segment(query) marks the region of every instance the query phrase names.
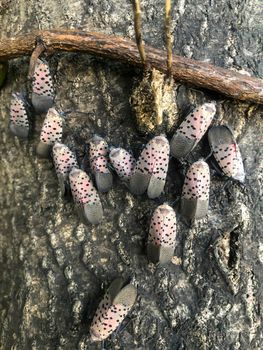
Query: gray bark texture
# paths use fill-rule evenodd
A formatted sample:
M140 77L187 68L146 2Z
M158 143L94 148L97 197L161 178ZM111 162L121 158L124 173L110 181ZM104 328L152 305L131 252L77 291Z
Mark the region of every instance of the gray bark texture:
M38 159L35 153L44 116L35 117L35 129L29 141L20 141L8 132L8 110L11 93L26 89L29 57L10 61L8 78L4 88L0 90L1 134L0 203L1 207L0 260L0 349L66 349L137 349L183 349L192 350L201 349L258 350L263 348L262 289L263 271L262 202L262 110L259 106L238 102L207 91L201 91L182 85L177 86L177 102L180 120L188 107L212 98L218 103L215 123L226 123L232 127L240 145L246 171L246 183L242 186L230 180L226 181L212 173L209 214L190 228L178 216L176 247L173 262L162 268L148 263L145 246L151 213L156 206L165 200L177 207L182 185L184 168L171 159L165 193L159 201L148 200L145 196L137 198L131 195L115 176L113 191L101 196L105 214L104 222L96 227L83 225L78 219L72 201L61 200L55 171L51 161ZM115 62L82 54L60 54L48 58L54 75L56 92L56 106L66 112L65 143L77 151L80 160L83 155L84 145L94 133L105 135L110 144L132 149L137 156L149 137L139 132L129 101L135 81L142 76L142 72ZM177 0L173 14L174 52L231 69L238 69L263 79L263 13L262 0ZM76 28L130 37L134 37L132 6L130 1L110 0L74 0L56 1L19 0L0 2L1 37L18 35L35 29ZM113 279L118 276L129 278L138 286L138 296L136 304L120 328L103 344L90 342L89 327L96 308L105 290ZM143 17L143 34L146 43L159 48L164 48L163 0L142 1ZM209 152L205 141L192 154L193 161L206 156Z

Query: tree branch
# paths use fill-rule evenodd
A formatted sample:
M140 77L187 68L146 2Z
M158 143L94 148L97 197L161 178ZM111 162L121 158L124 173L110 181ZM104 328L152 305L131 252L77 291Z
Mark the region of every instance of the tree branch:
M8 38L0 40L0 61L31 54L35 47L37 38L41 39L46 48L48 53L61 51L72 52L83 52L120 61L138 66L142 66L142 62L134 41L120 37L110 36L99 33L84 32L79 30L52 30L50 31L38 31L12 38ZM240 74L230 70L214 66L200 61L173 55L173 60L171 72L175 80L184 83L189 83L195 86L204 88L219 92L233 98L263 104L263 80ZM163 51L147 46L145 50L147 54L147 63L151 66L164 72L166 71L166 55Z
M140 1L138 0L134 0L133 8L134 14L134 22L135 36L138 49L142 62L145 66L146 61L146 57L145 53L144 44L142 40L141 25L141 12Z
M171 0L166 0L165 5L165 36L166 40L167 60L167 72L168 76L171 76L172 68L172 47L171 28Z

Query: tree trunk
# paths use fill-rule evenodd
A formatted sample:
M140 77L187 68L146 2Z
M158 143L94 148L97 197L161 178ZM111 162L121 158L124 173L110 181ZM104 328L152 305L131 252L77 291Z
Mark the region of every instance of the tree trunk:
M132 311L120 328L103 344L108 349L223 349L263 349L261 312L263 248L260 220L262 216L262 107L225 98L214 92L196 90L183 85L177 85L177 103L181 119L189 105L213 99L217 102L216 124L226 123L232 128L241 148L246 172L245 186L218 177L212 170L209 215L189 228L178 215L178 223L175 256L172 263L164 267L153 266L147 262L145 247L151 212L160 203L143 197L134 198L116 177L111 193L101 195L105 214L104 222L96 227L83 225L76 215L73 203L60 198L56 175L51 160L39 160L35 153L44 116L36 116L34 131L29 141L20 141L8 132L9 104L12 92L26 90L29 57L10 60L7 82L0 92L1 129L2 135L0 142L2 162L0 170L1 225L0 246L0 335L0 349L101 349L102 345L90 341L89 326L104 290L116 276L131 278L138 287L138 299ZM129 102L134 82L142 76L142 71L119 63L85 54L59 53L48 58L55 78L56 106L66 112L64 141L82 158L85 145L94 133L104 134L110 144L132 149L137 157L141 146L150 138L139 133ZM242 70L259 78L263 77L263 55L262 51L263 17L261 0L232 0L222 1L206 0L188 1L178 0L173 15L174 53L215 64L225 68ZM44 1L18 1L14 4L7 0L0 4L1 37L13 36L39 29L74 28L130 37L134 37L132 5L129 1L50 0ZM143 35L146 43L157 48L164 48L164 1L143 1ZM164 195L161 199L173 204L177 209L185 167L172 159ZM209 150L205 141L192 153L193 160L207 156Z

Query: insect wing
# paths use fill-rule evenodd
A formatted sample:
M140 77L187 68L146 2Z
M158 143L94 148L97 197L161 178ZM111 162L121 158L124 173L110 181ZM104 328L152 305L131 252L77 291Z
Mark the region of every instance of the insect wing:
M121 323L131 309L135 302L137 294L136 288L130 284L122 288L121 289L122 283L120 284L121 279L117 279L117 281L114 281L106 293L103 299L100 303L95 314L90 330L92 341L101 341L107 338L110 334L116 330L116 329Z
M150 140L147 144L143 150L138 160L133 174L130 181L130 189L133 194L140 195L144 193L147 190L148 195L151 199L159 196L163 190L167 173L169 153L169 144L167 140L164 136L157 136Z
M65 145L61 143L58 142L54 144L53 149L53 158L56 172L59 182L62 195L66 195L68 192L69 188L68 177L70 172L73 168L77 168L78 166L76 158L72 151Z
M152 161L151 177L148 186L147 193L149 198L156 198L160 196L164 189L168 168L170 148L168 140L164 136L154 137L154 143L152 147L153 148L152 152L153 162Z
M84 221L88 221L92 224L97 224L101 222L103 215L103 211L101 203L99 196L88 175L83 171L79 169L73 168L69 174L70 186L74 201L76 203L80 216Z
M133 173L136 163L135 159L134 158L129 152L122 148L115 148L113 149L112 149L109 155L110 160L117 174L122 181L127 182L129 181L131 176Z
M187 172L184 183L183 188L181 200L181 214L191 220L195 219L199 219L203 217L207 214L208 209L209 197L210 177L210 173L209 168L206 162L202 161L197 161L191 165Z
M166 204L163 204L155 209L151 221L148 240L147 249L147 253L149 260L155 263L160 262L160 264L164 264L170 261L173 256L175 243L176 231L176 216L173 208Z
M48 156L53 145L57 142L61 142L63 129L63 121L60 115L54 108L50 108L45 118L42 128L40 136L40 141L37 147L37 152L39 156L44 157L48 157Z
M226 176L231 177L241 182L244 182L245 176L244 168L241 154L232 132L227 126L223 125L219 126L216 126L210 129L208 135L208 140L214 156L222 171Z
M38 58L36 65L33 76L32 91L32 103L36 112L39 113L43 113L47 112L49 108L53 106L54 99L54 95L53 84L48 63L39 59Z
M26 138L28 137L29 129L29 122L27 112L26 105L23 98L21 94L18 93L14 93L11 100L10 111L10 122L9 126L12 133L17 136L21 138Z
M97 187L100 192L107 192L111 189L113 181L112 175L108 167L108 144L104 139L97 135L95 135L92 139L90 143L90 148L89 152L91 167L94 174Z
M172 156L179 159L187 156L194 148L203 136L211 123L216 111L215 104L213 103L206 103L194 109L185 119L180 125L176 131L171 141L171 152Z

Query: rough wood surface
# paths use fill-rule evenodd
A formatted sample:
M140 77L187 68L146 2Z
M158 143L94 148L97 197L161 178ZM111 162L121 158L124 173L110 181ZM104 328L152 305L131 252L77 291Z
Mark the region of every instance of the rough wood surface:
M41 39L46 47L47 53L61 52L85 52L137 66L142 64L135 42L124 38L114 36L110 36L100 33L71 30L54 30L52 31L40 31L0 40L0 59L4 60L31 54L35 47L37 39ZM263 82L262 80L219 67L203 62L175 55L173 55L171 70L172 75L176 81L184 83L189 83L195 86L212 90L236 99L263 104ZM145 49L148 65L164 72L167 70L166 59L166 55L164 51L148 46Z
M178 229L174 262L165 268L154 267L147 262L145 246L151 213L159 203L143 197L134 198L115 176L113 191L101 197L105 211L105 221L98 228L82 226L71 203L60 199L55 171L50 161L37 159L35 152L44 116L35 116L35 128L29 142L22 142L8 133L8 110L11 93L26 88L29 63L29 56L10 60L8 77L5 87L0 90L0 150L1 154L0 183L0 349L35 350L102 350L102 344L91 343L88 330L97 305L105 290L116 276L130 277L138 286L138 300L130 315L119 331L104 344L105 349L140 350L263 350L263 308L262 161L263 151L262 142L263 128L261 107L226 98L216 93L198 91L181 84L177 89L177 103L181 120L189 107L213 98L217 104L215 123L226 123L234 129L244 160L247 178L244 186L222 180L212 172L210 205L207 218L189 230L178 214ZM64 141L82 157L84 146L94 133L105 135L110 144L131 148L137 157L141 146L149 139L138 132L129 102L134 82L141 78L141 71L127 65L85 54L60 52L48 58L55 80L56 106L66 112ZM174 38L174 52L180 55L229 69L242 69L259 78L263 79L262 22L262 0L230 0L224 1L202 0L179 0L172 12L172 31ZM130 2L118 0L72 0L56 1L18 0L1 2L6 6L0 8L1 38L12 37L35 31L53 28L80 28L84 31L134 38L133 19ZM164 49L163 0L142 1L143 36L146 44ZM184 168L171 159L168 180L163 198L176 208L182 187ZM191 162L207 155L209 151L204 141L191 156Z

